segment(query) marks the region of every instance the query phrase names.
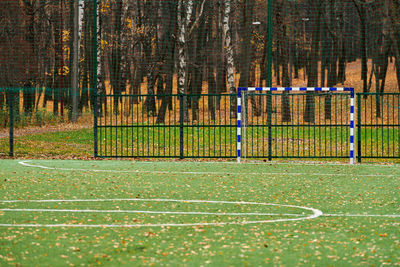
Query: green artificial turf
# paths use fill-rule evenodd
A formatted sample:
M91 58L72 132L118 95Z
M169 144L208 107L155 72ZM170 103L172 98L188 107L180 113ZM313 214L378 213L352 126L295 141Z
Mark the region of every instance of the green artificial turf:
M398 165L380 165L282 164L252 164L173 162L93 161L32 160L24 163L47 168L23 166L16 160L0 160L0 223L13 225L0 227L0 266L14 265L31 266L99 265L118 266L124 263L131 266L154 265L179 266L183 265L238 266L282 265L287 266L301 265L330 266L400 265L400 169ZM276 204L278 206L249 204L182 202L166 202L159 199L247 202ZM323 215L313 219L293 221L287 219L308 217L314 213L309 210L281 205L301 206L321 210ZM85 225L104 225L95 228L48 227L53 224ZM149 212L207 212L208 214L180 214L144 213ZM128 227L112 228L105 225L123 225L128 224L148 224L143 227ZM153 226L157 224L199 224L213 223L217 225L165 226ZM90 202L69 201L37 202L32 200L53 200L94 200ZM240 224L252 221L273 220L284 220L279 222ZM105 210L108 212L71 212L71 210ZM242 215L238 213L273 213L274 215ZM41 224L41 227L22 227L17 224ZM21 209L52 209L52 211L21 211ZM10 203L4 200L31 200ZM111 212L118 210L128 211L120 213ZM398 215L394 216L373 216L369 215ZM135 210L143 213L128 213ZM223 223L239 223L229 225Z
M152 157L180 157L180 131L178 127L148 127L144 126L140 128L98 128L98 148L99 156ZM347 158L349 154L349 128L341 127L328 128L280 127L272 129L272 143L271 152L273 157L281 158L307 158L311 157L320 158L328 157L339 158ZM14 144L15 157L43 158L85 158L94 156L94 140L93 129L78 130L36 134L15 137ZM231 127L213 127L185 128L183 132L183 151L184 157L196 158L209 157L217 158L224 157L235 158L237 147L237 129L235 125ZM399 157L400 141L400 134L398 129L388 128L366 128L361 130L361 156L366 157ZM249 157L268 158L268 129L264 127L248 127L243 140L243 148L245 147ZM7 156L9 151L9 138L0 138L0 156Z
M93 157L93 129L80 129L82 130L65 131L19 136L14 138L14 153L16 157L22 157L45 158L52 157L69 158L74 158ZM0 138L0 156L8 155L9 147L9 138Z

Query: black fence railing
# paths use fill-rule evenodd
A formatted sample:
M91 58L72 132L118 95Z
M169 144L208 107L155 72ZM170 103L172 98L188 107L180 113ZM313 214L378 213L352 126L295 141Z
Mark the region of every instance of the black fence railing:
M97 106L95 130L96 157L109 158L237 158L237 124L236 113L237 95L220 94L183 95L173 94L171 95L99 95L96 102ZM245 157L266 159L283 158L299 159L304 158L328 159L332 158L341 159L348 158L350 145L349 128L350 96L346 93L299 93L283 94L274 92L270 94L265 93L247 94L245 98L245 117L242 141ZM356 155L359 162L369 159L386 159L390 161L400 158L400 93L358 93L356 113ZM24 108L13 101L9 101L0 108L8 121L9 131L9 151L0 151L4 155L13 155L14 149L13 123L16 115L15 108Z
M339 93L306 92L275 93L242 93L243 102L242 135L243 157L252 158L322 158L350 158L350 93L343 92Z
M398 159L400 158L400 93L366 93L364 94L357 94L357 155L359 163L363 159L375 158Z
M166 95L162 96L152 95L109 95L99 96L99 102L104 109L99 112L97 133L98 141L98 157L105 157L184 158L236 158L236 112L230 113L232 101L236 101L236 96L226 95L209 94L207 95ZM104 107L110 107L106 111Z
M109 111L103 108L98 119L98 157L125 157L150 158L154 157L171 158L235 158L237 140L236 95L220 95L204 94L202 95L167 95L163 96L151 95L107 95L98 97L103 107L109 107ZM243 101L246 109L242 132L243 156L249 158L327 158L341 159L350 157L350 95L346 93L313 93L261 93L247 94ZM357 94L356 118L357 122L357 154L359 162L364 158L400 158L400 126L399 119L400 105L399 100L400 94L370 94Z

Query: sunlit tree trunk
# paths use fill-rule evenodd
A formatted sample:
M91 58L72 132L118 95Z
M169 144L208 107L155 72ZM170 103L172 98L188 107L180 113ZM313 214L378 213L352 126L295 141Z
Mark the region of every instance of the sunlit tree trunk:
M187 49L186 45L187 33L187 29L191 19L193 8L193 0L189 0L185 2L182 0L180 0L178 6L178 26L179 30L178 37L178 45L177 43L178 51L178 93L182 95L187 94ZM183 107L184 119L185 122L189 120L188 113L187 99L184 95L182 103Z
M92 34L96 34L97 42L97 63L96 70L92 70L97 72L97 88L92 88L97 91L96 95L102 95L106 93L104 87L102 73L103 75L102 66L102 50L101 46L102 36L102 25L101 10L102 0L96 0L97 2L97 32ZM102 115L102 110L103 98L101 97L97 97L97 110L93 110L99 115ZM96 98L92 100L96 101Z
M236 89L234 81L234 62L233 53L231 32L229 23L230 23L231 4L231 0L224 0L223 24L223 41L224 45L227 71L227 76L229 91L230 94L232 94L230 104L230 118L236 118Z

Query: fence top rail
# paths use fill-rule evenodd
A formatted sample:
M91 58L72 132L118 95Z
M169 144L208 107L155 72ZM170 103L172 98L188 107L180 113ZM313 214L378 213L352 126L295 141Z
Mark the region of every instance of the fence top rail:
M198 97L207 96L222 96L226 97L231 96L236 96L236 94L222 94L218 93L208 94L200 94L202 93L195 94L189 93L191 94L99 94L96 96L101 97L178 97L182 96L186 97L191 97L200 96Z
M364 96L370 96L368 95L374 96L378 96L376 95L382 96L389 95L396 96L400 96L400 92L388 92L384 93L376 92L359 92L361 93L356 93L357 95Z
M354 88L348 87L336 87L338 88L332 87L239 87L238 89L239 93L241 91L341 91L354 92Z

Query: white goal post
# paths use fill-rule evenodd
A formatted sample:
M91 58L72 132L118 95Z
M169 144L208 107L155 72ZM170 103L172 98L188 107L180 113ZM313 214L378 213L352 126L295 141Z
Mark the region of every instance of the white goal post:
M349 141L350 147L349 149L350 153L349 157L350 161L350 165L355 163L354 142L354 132L355 122L354 118L355 110L355 93L354 88L342 87L343 88L325 87L250 87L246 88L240 87L238 88L237 103L237 162L240 163L243 156L242 144L243 138L242 130L243 128L245 107L243 107L244 104L243 99L244 93L249 92L315 92L350 92L350 122L349 133L350 139Z

